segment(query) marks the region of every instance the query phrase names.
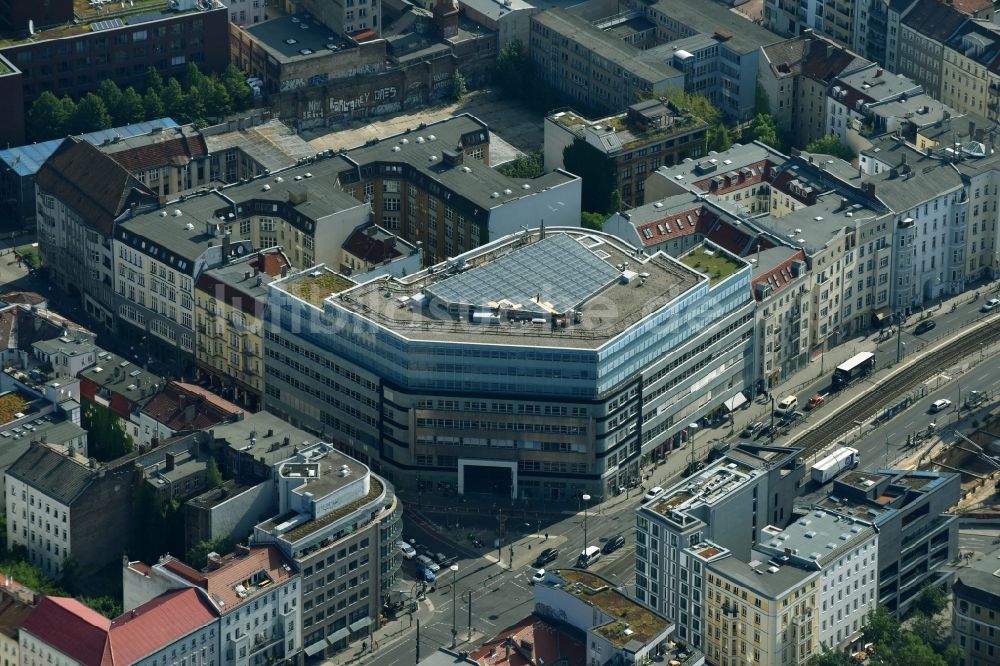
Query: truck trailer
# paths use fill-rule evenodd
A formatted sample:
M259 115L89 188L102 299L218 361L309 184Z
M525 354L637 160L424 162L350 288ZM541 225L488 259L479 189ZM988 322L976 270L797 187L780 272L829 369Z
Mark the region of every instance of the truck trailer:
M859 450L849 447L840 447L814 464L811 473L812 479L818 483L822 484L826 483L843 471L857 466L860 461Z

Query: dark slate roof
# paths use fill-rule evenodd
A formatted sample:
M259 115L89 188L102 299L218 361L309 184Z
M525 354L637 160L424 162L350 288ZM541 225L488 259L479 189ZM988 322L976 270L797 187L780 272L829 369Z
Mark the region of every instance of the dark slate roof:
M43 445L35 443L7 470L8 474L42 492L63 504L70 505L90 484L94 477L89 468L80 462Z
M158 199L155 194L133 176L123 167L88 142L72 137L65 140L36 174L36 184L47 193L53 195L76 212L89 225L103 234L111 234L115 220L134 202L140 205L157 203Z
M200 133L185 126L124 139L101 146L101 150L107 154L133 174L152 168L168 166L184 166L193 159L207 156L208 150L205 139Z
M396 236L376 226L365 228L360 228L354 231L343 244L343 250L369 263L375 264L397 258L402 254L396 246Z
M953 7L939 0L919 0L902 18L902 23L924 36L939 42L945 42L955 32L968 17L964 15Z

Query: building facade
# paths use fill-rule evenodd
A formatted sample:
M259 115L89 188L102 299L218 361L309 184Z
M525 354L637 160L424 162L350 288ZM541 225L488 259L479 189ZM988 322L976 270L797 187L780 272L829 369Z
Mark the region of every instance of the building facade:
M959 568L951 588L952 600L952 623L953 637L964 654L960 662L961 666L985 666L995 661L1000 654L1000 622L998 616L1000 605L1000 596L994 582L996 557L999 553L995 550Z
M402 485L430 479L457 485L458 492L491 492L511 497L562 498L589 491L601 496L638 475L639 457L678 446L687 423L716 409L747 386L752 318L747 264L718 252L713 280L689 267L700 263L699 255L677 261L661 255L641 257L635 248L605 234L564 229L508 237L411 276L344 289L332 299L329 285L313 299L295 294L317 295L312 274L295 275L275 284L269 294L265 406L294 425L327 434ZM623 305L614 313L605 310L606 298L627 297L642 285L647 299L656 295L657 308L649 314ZM652 349L630 342L629 332L650 331L668 318L677 334L658 336ZM431 373L437 353L455 355L456 365ZM545 266L576 266L566 277L527 265L536 261ZM704 375L700 364L705 354L714 354L714 372ZM546 286L543 294L523 291L526 279ZM568 289L580 279L586 287Z

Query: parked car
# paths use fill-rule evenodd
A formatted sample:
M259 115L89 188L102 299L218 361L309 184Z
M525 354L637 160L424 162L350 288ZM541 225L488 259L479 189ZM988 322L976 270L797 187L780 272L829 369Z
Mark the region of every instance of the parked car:
M779 433L780 427L778 423L768 426L761 431L758 436L765 439L771 437L777 436Z
M545 569L538 569L532 576L530 580L530 584L533 585L543 582L546 574Z
M764 426L763 422L755 421L757 422L752 422L746 426L742 433L742 437L749 439L752 439Z
M663 492L663 487L656 486L647 491L644 496L644 500L649 501L654 499Z
M419 555L415 558L418 564L432 571L433 572L437 572L440 568L438 564L434 562L431 558L425 555Z
M942 411L946 409L952 405L952 401L948 399L938 399L933 402L931 406L929 411L932 413L937 413Z
M429 568L421 564L417 569L417 574L418 580L429 583L433 583L436 579L435 573Z
M914 329L913 335L919 335L929 331L936 327L936 321L929 319L918 323Z
M813 410L817 408L822 405L825 401L825 395L817 393L810 398L807 402L806 407L807 410Z
M401 540L397 544L402 554L405 559L410 560L414 559L417 555L417 553L413 546L406 542Z
M1000 299L994 298L988 300L981 306L980 311L984 313L987 313L992 311L1000 306Z
M965 406L970 408L975 407L984 402L987 398L986 394L978 390L973 390L968 392L965 403Z
M433 554L433 558L438 564L442 565L450 559L442 553L438 552Z
M609 554L625 545L625 537L619 534L610 538L603 546L602 551L605 554Z
M557 559L560 551L556 548L547 548L539 554L536 560L536 564L540 566L544 565Z

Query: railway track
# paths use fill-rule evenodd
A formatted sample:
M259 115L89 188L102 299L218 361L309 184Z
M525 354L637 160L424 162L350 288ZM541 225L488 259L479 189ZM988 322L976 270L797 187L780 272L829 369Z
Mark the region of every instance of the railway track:
M1000 322L993 321L970 333L957 338L922 357L917 361L885 379L869 390L853 399L827 420L789 441L790 445L804 448L803 456L807 457L820 450L852 428L855 422L866 421L883 409L897 401L899 396L911 390L924 381L935 372L950 366L980 350L980 345L989 345L1000 341Z

